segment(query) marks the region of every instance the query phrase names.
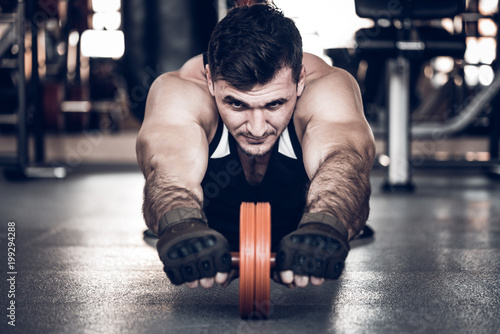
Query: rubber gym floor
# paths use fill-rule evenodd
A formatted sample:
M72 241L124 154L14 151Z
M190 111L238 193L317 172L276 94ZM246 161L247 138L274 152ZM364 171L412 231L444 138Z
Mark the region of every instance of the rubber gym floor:
M0 226L2 271L0 332L38 333L358 333L498 333L500 326L500 182L492 180L477 170L417 170L412 177L418 189L412 194L382 194L383 171L375 170L372 174L373 191L369 224L376 232L373 238L353 242L341 279L316 287L289 289L273 282L271 286L271 314L269 320L240 320L238 312L238 280L226 288L192 290L171 285L164 274L152 240L143 239L144 224L141 213L143 177L136 166L125 167L82 166L62 180L49 179L8 181L0 178ZM8 222L15 222L15 275L8 275ZM11 320L15 314L15 327L8 324ZM8 310L13 300L16 310Z

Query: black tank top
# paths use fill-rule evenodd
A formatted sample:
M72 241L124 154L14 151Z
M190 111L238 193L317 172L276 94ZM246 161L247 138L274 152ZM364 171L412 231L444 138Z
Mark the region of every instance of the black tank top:
M305 170L302 158L302 151L298 140L293 122L293 117L288 125L273 147L266 172L261 182L257 185L250 185L247 181L236 149L237 144L219 116L219 121L215 136L209 146L209 158L207 170L202 183L204 194L204 210L207 217L209 226L223 234L229 241L232 251L239 251L239 214L241 202L267 202L271 203L272 250L274 250L281 239L287 234L296 229L303 213L309 180Z
M273 148L266 172L261 182L257 185L250 185L247 181L236 149L237 144L219 117L219 122L216 134L209 146L209 156L208 167L202 183L204 194L204 210L210 226L224 235L230 243L232 251L237 251L239 247L239 214L241 202L269 202L271 206L272 238L272 250L276 247L278 242L287 234L296 229L302 215L305 204L307 186L309 181L303 165L301 150L292 120Z

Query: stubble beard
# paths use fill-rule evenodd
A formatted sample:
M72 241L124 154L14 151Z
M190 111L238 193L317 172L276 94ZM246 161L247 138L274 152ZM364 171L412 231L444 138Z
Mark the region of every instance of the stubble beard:
M256 158L263 157L267 155L272 151L272 147L264 152L254 153L247 150L240 145L238 143L238 146L241 152L242 152L249 158Z
M237 140L236 142L238 147L241 152L245 154L248 158L257 158L266 156L271 153L272 150L276 142L276 140L267 150L256 153L255 151L250 151L246 148L241 145ZM266 136L268 137L275 134L273 133L268 135ZM244 138L245 134L239 134ZM258 147L258 144L254 146ZM249 144L250 148L252 145Z

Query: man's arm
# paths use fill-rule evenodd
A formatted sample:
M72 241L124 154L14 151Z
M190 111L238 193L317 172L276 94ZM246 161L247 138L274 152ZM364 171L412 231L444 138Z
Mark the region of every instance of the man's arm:
M159 236L157 247L160 258L164 264L164 269L171 282L177 285L184 283L191 288L196 288L199 284L206 288L212 287L215 282L222 284L227 280L230 264L229 246L226 239L219 233L209 228L202 210L203 194L201 185L208 163L208 144L215 134L218 121L218 116L214 101L208 90L201 55L187 62L180 71L165 74L159 77L153 84L148 95L144 122L139 132L136 147L138 163L145 177L143 213L147 226Z
M297 103L296 116L300 133L301 142L305 167L311 182L307 198L306 212L326 212L338 218L347 227L349 240L355 236L363 227L368 217L370 189L369 173L372 167L375 151L373 134L364 116L359 88L353 77L343 70L333 68L311 55L305 55L306 69L309 73L305 91Z
M282 258L277 264L280 280L287 285L305 287L310 280L313 285L321 285L325 278L337 279L342 271L349 247L347 242L355 236L363 227L368 217L370 189L369 173L373 162L375 150L374 139L370 128L364 116L359 89L355 81L347 72L329 66L317 57L304 53L304 63L306 70L306 88L297 103L294 120L303 152L304 166L311 181L307 197L305 212L298 229L287 236L281 242L278 248Z
M217 123L217 116L214 103L207 89L203 74L195 72L204 68L198 56L186 64L180 71L168 73L161 76L154 82L150 90L146 106L145 118L138 135L136 146L138 163L145 177L143 214L147 225L153 232L158 233L158 222L161 216L169 210L181 207L190 207L202 209L203 193L200 185L207 167L208 155L208 137L213 136Z

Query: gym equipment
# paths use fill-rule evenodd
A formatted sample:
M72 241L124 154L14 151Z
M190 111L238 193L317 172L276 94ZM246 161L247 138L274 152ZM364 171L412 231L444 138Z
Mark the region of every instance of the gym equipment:
M240 253L231 253L232 266L235 269L239 268L240 273L239 312L241 317L246 319L252 317L267 319L269 317L270 305L270 270L275 266L275 254L270 252L271 248L271 209L269 203L255 203L242 202L240 209Z
M396 2L385 0L356 0L355 4L357 16L371 19L375 22L382 19L392 22L397 19L401 27L384 28L376 24L374 28L360 30L356 34L357 51L363 55L378 55L387 59L387 96L388 118L387 150L390 160L383 190L390 191L412 191L414 187L411 180L411 156L410 145L411 141L410 118L410 64L412 60L440 56L449 56L457 58L463 57L465 50L465 35L442 37L440 33L441 29L432 29L426 31L414 25L414 21L447 18L451 18L463 12L465 8L465 0L445 0L439 1L431 0L413 1L407 0Z
M15 166L24 165L28 159L28 134L26 126L27 112L26 98L27 94L27 87L25 69L25 41L24 37L25 29L24 23L25 11L25 1L19 1L16 6L9 6L11 13L4 13L0 12L0 23L5 27L5 31L0 34L0 68L4 71L12 72L13 81L18 83L11 89L15 96L13 98L18 101L14 113L4 114L5 102L2 95L3 110L0 119L0 125L5 124L13 126L16 131L16 151L0 156L0 165L11 166ZM11 50L16 50L14 55Z
M44 159L43 124L43 118L41 114L42 106L39 92L40 88L40 79L38 73L38 27L36 22L31 24L29 28L25 24L28 17L36 12L37 3L33 1L18 0L8 2L7 11L0 11L0 23L6 27L0 38L0 69L11 71L15 88L9 89L0 96L0 103L3 107L5 103L2 99L7 93L12 92L16 95L17 104L14 111L8 114L0 113L0 125L4 124L11 125L14 129L16 148L14 152L9 152L0 156L0 167L4 167L3 174L7 179L30 178L64 178L67 173L66 168L59 166L45 166L41 164ZM32 71L30 81L26 81L25 60L26 53L25 44L27 29L31 29L31 65ZM30 136L33 131L34 137L33 144L36 158L32 161L30 153ZM30 85L30 94L27 93ZM29 128L33 124L33 130Z

